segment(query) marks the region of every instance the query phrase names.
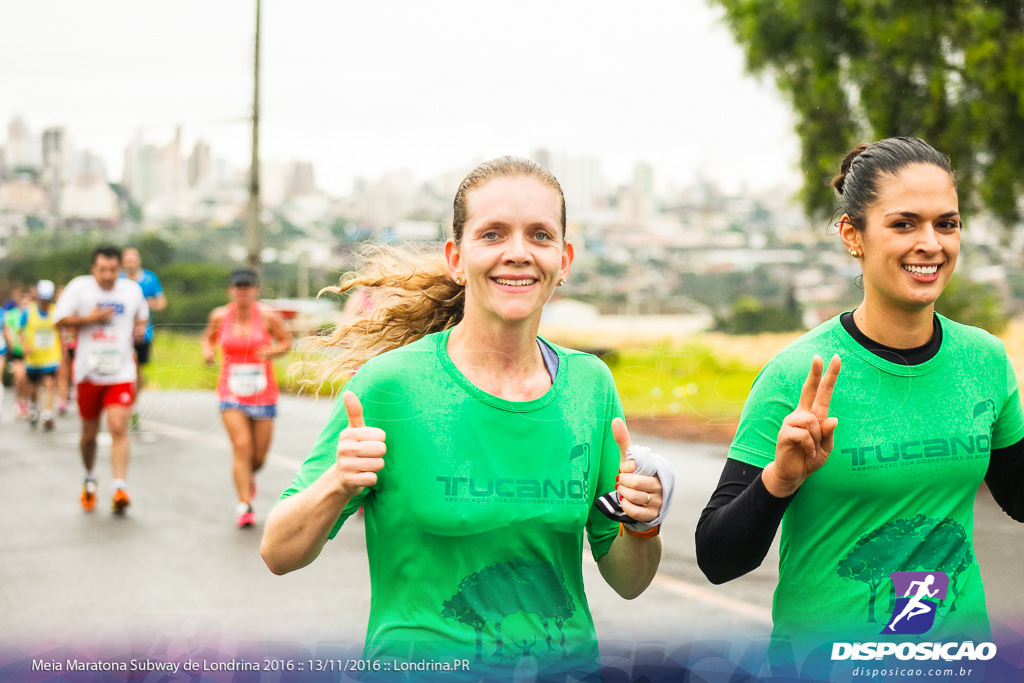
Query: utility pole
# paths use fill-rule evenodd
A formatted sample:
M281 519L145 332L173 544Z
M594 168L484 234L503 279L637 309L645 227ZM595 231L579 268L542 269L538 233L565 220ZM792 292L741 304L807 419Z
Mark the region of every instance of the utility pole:
M261 0L256 0L255 56L254 65L254 93L252 123L252 152L249 187L249 196L246 214L246 240L247 254L246 265L259 274L261 270L260 254L262 250L263 230L260 220L260 177L258 143L259 137L260 25L260 10Z

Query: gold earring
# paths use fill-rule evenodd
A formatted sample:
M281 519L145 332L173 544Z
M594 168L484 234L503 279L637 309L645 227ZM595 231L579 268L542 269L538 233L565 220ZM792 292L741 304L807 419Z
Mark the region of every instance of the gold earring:
M454 279L454 281L456 285L460 285L462 284L461 279L458 275Z
M561 278L563 279L559 279L559 280L557 283L558 286L562 286L564 285L566 281L565 278Z
M859 256L858 251L851 248L852 249L848 249L848 251L851 255L851 256L855 258Z

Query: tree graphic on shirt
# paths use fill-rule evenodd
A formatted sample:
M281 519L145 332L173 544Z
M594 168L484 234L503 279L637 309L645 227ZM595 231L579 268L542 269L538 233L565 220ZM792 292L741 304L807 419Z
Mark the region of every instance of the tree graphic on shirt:
M483 631L488 624L494 624L496 649L493 656L500 659L505 657L502 624L508 617L522 613L536 616L542 620L549 653L553 649L551 623L560 631L562 654L567 654L562 624L575 613L575 604L566 586L560 570L545 561L519 559L497 564L465 577L459 584L457 592L448 600L443 602L441 616L471 626L476 631L476 662L483 662ZM522 649L525 654L534 647L532 643ZM516 657L518 653L509 656Z
M974 559L966 533L961 525L951 519L937 519L918 514L908 519L897 519L887 523L862 536L838 565L837 575L867 584L870 594L867 609L869 623L877 623L875 607L878 590L889 581L891 573L902 571L942 571L949 576L954 599L950 601L949 611L955 611L955 598L959 593L959 576L971 566ZM896 597L890 583L890 608Z

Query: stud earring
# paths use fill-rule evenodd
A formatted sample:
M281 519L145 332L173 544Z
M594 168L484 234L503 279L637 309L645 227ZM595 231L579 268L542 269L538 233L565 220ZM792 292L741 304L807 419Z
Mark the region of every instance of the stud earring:
M851 249L847 249L850 254L850 255L856 258L859 254L857 250Z
M559 279L559 280L557 283L558 286L562 286L564 285L566 281L565 278L561 278L563 279Z
M455 284L457 285L461 285L462 283L461 278L457 276L454 279Z

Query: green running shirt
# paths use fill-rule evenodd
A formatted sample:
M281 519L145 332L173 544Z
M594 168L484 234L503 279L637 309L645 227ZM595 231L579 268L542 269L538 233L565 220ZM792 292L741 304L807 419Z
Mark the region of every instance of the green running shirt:
M9 347L10 352L16 355L23 355L23 352L20 335L21 326L21 319L25 310L15 307L4 312L4 323L6 327L10 329L13 343Z
M774 459L777 436L784 418L794 410L815 353L827 362L835 352L843 359L829 411L838 419L834 449L825 465L804 482L782 519L779 576L773 604L773 647L788 639L798 652L837 641L950 640L965 634L972 640L987 639L990 630L979 567L972 548L974 498L988 468L991 449L1009 446L1024 438L1024 423L1017 380L1001 342L987 332L939 317L943 335L939 353L921 365L901 366L881 359L857 343L835 317L796 340L771 361L757 377L745 405L728 457L762 468ZM948 595L937 606L934 624L926 633L915 635L880 634L891 621L895 591L890 574L897 571L942 571L950 577Z
M593 507L595 497L614 488L620 455L611 431L611 420L623 414L610 372L597 357L551 345L559 355L559 369L553 386L540 399L515 403L492 396L473 386L451 361L446 350L449 330L375 357L356 374L346 388L360 397L366 424L386 431L387 455L376 485L351 500L329 535L333 538L349 515L363 505L372 589L365 657L410 660L467 658L474 666L471 675L514 667L529 655L541 671L593 671L598 665L596 635L583 587L582 560L584 527L595 559L608 552L619 527ZM335 462L339 434L348 424L341 398L311 453L282 499L306 488Z

